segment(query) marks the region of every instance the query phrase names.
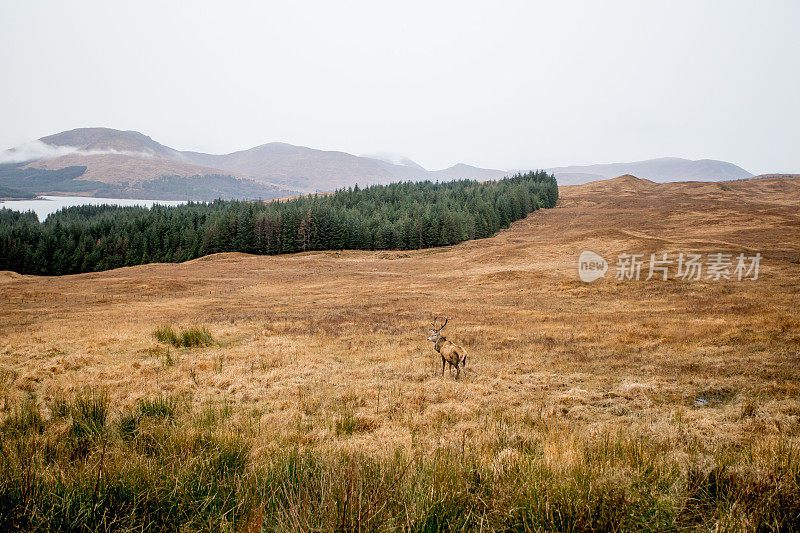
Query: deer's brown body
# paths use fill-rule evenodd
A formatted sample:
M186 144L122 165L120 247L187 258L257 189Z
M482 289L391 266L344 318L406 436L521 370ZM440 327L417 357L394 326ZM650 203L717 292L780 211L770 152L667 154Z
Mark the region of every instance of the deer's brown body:
M442 356L442 374L443 376L445 367L448 363L451 369L456 367L456 379L459 379L460 375L463 370L466 374L466 350L462 347L445 338L440 332L447 323L448 319L446 318L444 324L437 329L436 326L437 317L434 321L434 329L430 330L431 334L427 340L434 343L434 349Z

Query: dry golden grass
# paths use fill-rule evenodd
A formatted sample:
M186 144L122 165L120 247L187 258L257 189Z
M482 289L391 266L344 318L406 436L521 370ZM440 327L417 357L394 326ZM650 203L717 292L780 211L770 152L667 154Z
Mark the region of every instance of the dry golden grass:
M114 403L133 406L138 399L159 394L183 395L199 407L222 401L236 407L234 423L253 428L255 456L285 445L376 453L396 447L425 450L439 445L479 447L489 425L514 420L512 440L538 439L548 460L568 465L577 442L625 429L660 440L715 443L798 441L800 408L800 181L775 178L718 184L708 183L657 184L625 177L582 186L563 187L558 208L537 212L493 238L447 248L407 252L333 252L264 257L225 253L181 264L157 264L63 277L0 275L0 371L5 405L32 392L45 403L91 386L107 388ZM760 252L764 257L759 280L738 282L618 281L608 279L585 285L577 279L575 260L585 248L611 259L623 252ZM439 375L440 359L424 338L434 312L453 317L445 333L468 350L469 379L459 382ZM219 344L205 348L171 350L169 362L151 334L162 325L207 326ZM63 295L98 297L112 293L129 295L124 301L101 300L83 304L64 303ZM18 297L60 297L56 303L7 303ZM168 292L202 289L206 295L161 297ZM514 449L509 450L487 459L501 463ZM233 292L207 294L231 286ZM701 395L709 403L694 405Z

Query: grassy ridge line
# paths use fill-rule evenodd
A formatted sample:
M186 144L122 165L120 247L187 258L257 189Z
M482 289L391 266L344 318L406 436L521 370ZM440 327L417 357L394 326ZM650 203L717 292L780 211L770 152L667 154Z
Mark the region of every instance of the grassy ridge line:
M358 249L363 250L415 249L456 244L470 239L488 237L537 209L553 207L558 199L558 189L554 177L543 172L531 172L491 182L461 181L443 183L409 182L341 190L329 195L304 196L283 202L263 202L218 201L207 204L192 203L180 206L147 208L104 206L82 206L61 210L40 224L33 214L0 210L0 269L29 274L62 274L95 271L154 262L179 262L218 252L241 252L259 254L273 254L320 250Z
M743 445L709 448L694 442L624 430L598 437L552 419L506 420L501 413L487 423L484 432L429 449L397 447L375 456L345 447L323 450L295 445L264 450L262 428L249 416L239 417L228 404L211 404L195 412L184 398L164 396L140 399L134 407L115 412L104 392L90 392L69 400L59 399L49 406L47 419L31 397L18 404L0 428L0 529L46 530L193 531L207 530L268 531L402 530L415 531L466 530L651 531L680 530L749 531L753 530L792 531L800 527L800 452L782 440L756 439ZM337 412L323 422L344 432L358 431L344 422L347 412Z

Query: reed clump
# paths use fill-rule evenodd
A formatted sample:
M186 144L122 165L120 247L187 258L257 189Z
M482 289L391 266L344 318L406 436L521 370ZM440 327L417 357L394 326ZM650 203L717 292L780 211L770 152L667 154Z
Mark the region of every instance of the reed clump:
M159 342L179 348L184 347L188 348L199 347L207 347L216 344L215 339L206 326L194 326L177 331L173 325L164 325L153 331L153 337Z

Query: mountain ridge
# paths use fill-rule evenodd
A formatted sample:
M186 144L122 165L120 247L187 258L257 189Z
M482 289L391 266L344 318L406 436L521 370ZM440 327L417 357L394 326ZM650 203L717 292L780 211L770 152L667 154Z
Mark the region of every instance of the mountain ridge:
M183 194L183 200L192 195L190 183L181 192L180 181L191 177L195 186L198 178L213 176L212 185L203 188L211 195L223 176L225 197L250 198L256 192L265 199L297 194L329 191L355 185L366 186L400 181L473 179L480 180L499 179L514 172L459 163L445 169L429 170L407 157L390 153L359 156L338 150L323 150L281 142L271 142L225 154L213 154L171 148L138 131L97 127L73 129L50 135L0 153L0 163L6 170L0 177L0 187L37 193L66 193L79 189L83 195L106 189L134 196L147 187L149 196L160 194L152 189L152 182L170 178L169 195ZM577 184L629 174L658 182L693 180L712 181L750 178L752 174L733 163L709 159L692 160L674 157L664 157L644 161L555 167L544 169L555 175L561 185ZM37 171L37 183L66 188L33 190L24 182L33 170ZM60 179L63 173L48 177L46 173L85 167L84 173L68 180Z
M129 186L131 194L137 194L136 186L165 177L227 176L235 180L249 179L265 186L281 188L282 195L328 191L358 184L364 186L409 180L498 179L508 174L505 170L480 168L460 163L445 169L430 171L408 158L399 155L394 161L379 155L374 157L360 156L337 150L323 150L281 142L272 142L225 154L211 154L189 150L181 151L162 144L137 131L99 127L95 128L79 128L50 135L0 153L0 160L25 163L23 168L54 172L62 168L85 166L87 171L75 181L94 181L119 187ZM85 193L87 184L80 184L80 190ZM265 198L273 197L270 191L265 191ZM65 192L49 190L40 192Z
M577 165L547 168L546 171L553 173L562 185L580 184L599 179L605 179L627 174L658 182L690 181L697 179L701 181L720 181L734 179L741 179L753 177L752 173L730 162L710 159L693 160L675 157L662 157L653 159L641 161L586 165Z
M160 154L175 158L180 152L155 141L149 136L133 130L116 130L109 128L99 127L97 128L81 128L65 131L40 138L39 141L52 146L66 146L78 149L80 151L112 151L149 153L153 155Z

